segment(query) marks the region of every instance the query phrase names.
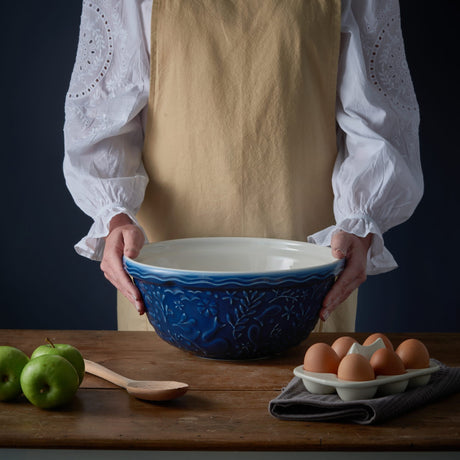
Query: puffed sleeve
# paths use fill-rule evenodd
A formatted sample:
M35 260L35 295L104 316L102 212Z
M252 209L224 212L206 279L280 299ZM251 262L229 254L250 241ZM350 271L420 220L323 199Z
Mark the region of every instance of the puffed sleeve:
M383 233L408 219L414 211L423 194L423 179L420 161L418 136L419 110L406 60L400 22L399 7L397 0L380 1L372 0L343 0L342 5L342 28L337 97L337 115L339 152L333 173L334 209L336 224L308 237L309 241L325 246L330 245L333 233L339 229L363 237L370 233L374 235L372 244L368 254L367 274L379 274L398 267L391 254L384 246Z
M65 103L64 145L65 151L63 168L67 186L77 205L95 221L88 233L75 247L77 253L92 259L101 260L104 247L104 238L108 233L108 225L114 214L125 213L136 223L135 215L142 202L148 179L142 163L143 119L148 98L149 82L149 55L148 51L149 15L143 13L143 1L117 0L92 2L84 0L83 4L77 55Z

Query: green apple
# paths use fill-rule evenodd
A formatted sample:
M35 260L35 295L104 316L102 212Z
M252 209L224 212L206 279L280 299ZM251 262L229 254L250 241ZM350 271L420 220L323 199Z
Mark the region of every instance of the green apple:
M45 354L30 360L24 367L21 374L20 381L22 390L25 396L31 403L40 408L45 409L51 409L69 403L74 396L79 386L79 377L73 365L67 360L61 356L56 354Z
M0 346L0 401L9 401L17 398L21 394L20 377L22 370L29 360L26 354L14 347L8 346Z
M49 344L38 346L33 352L30 359L34 359L39 356L46 354L50 354L59 355L66 359L73 365L76 370L79 377L79 383L81 383L84 377L85 373L85 367L84 360L81 354L78 349L70 345L66 344L53 344L48 338Z

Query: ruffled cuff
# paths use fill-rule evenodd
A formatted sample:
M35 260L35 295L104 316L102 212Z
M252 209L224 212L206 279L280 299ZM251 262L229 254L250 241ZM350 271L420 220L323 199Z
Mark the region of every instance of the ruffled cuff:
M366 215L347 217L337 224L329 227L309 236L307 241L321 246L330 246L332 237L335 232L342 230L360 237L364 237L371 233L373 234L372 242L367 255L367 275L374 275L390 271L398 267L396 262L390 252L385 248L382 233L375 221Z
M145 239L145 243L149 243L144 231L136 219L134 213L122 206L112 205L102 209L95 219L87 235L78 242L74 247L77 253L80 255L101 262L105 246L105 238L109 232L109 225L112 218L116 215L121 214L125 214L142 230Z

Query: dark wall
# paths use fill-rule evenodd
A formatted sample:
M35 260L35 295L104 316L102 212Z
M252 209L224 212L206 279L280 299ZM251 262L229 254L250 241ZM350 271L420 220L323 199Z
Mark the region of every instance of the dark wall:
M23 2L8 2L3 17L5 21L1 71L3 100L6 105L2 111L3 160L6 165L1 183L3 203L2 238L1 310L0 328L116 329L115 293L99 269L99 265L76 255L72 245L83 236L91 224L91 220L76 207L65 185L62 171L63 143L64 103L77 48L82 1L65 1L53 0L46 2L29 1Z
M400 0L402 28L405 41L406 53L421 112L420 141L425 184L425 194L418 208L410 220L385 234L386 245L393 254L399 265L398 269L389 273L370 278L360 291L357 329L364 331L372 329L402 332L413 331L460 331L460 296L455 249L458 231L460 204L460 183L458 178L460 166L458 142L459 126L459 87L454 56L458 55L458 42L457 25L460 18L460 2L453 0L444 0L436 2L411 0Z
M3 177L1 189L3 199L0 328L116 329L116 294L99 269L99 265L76 255L72 245L87 232L91 222L74 204L62 176L64 101L76 53L81 9L81 1L7 2L3 10L2 70L1 75L3 106L2 115ZM369 278L360 292L357 328L362 331L460 331L456 251L456 226L459 194L458 187L458 79L454 67L458 41L455 31L459 20L459 2L444 0L437 2L401 0L402 22L408 60L422 113L421 148L426 187L425 196L411 220L386 234L386 243L401 267L390 273Z

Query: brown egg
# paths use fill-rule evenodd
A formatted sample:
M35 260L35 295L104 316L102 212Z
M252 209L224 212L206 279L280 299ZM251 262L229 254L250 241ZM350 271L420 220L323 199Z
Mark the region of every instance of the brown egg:
M406 369L420 369L429 367L430 362L429 361L430 358L429 353L425 345L420 341L416 339L407 339L400 344L396 350L396 352L399 356L403 362Z
M342 336L335 340L331 347L336 352L340 359L341 359L346 355L350 348L354 343L357 343L357 340L349 336Z
M386 347L392 350L394 350L393 344L391 342L386 335L385 335L381 333L374 333L369 336L366 339L363 343L364 347L370 345L375 342L378 338L382 339Z
M370 363L374 370L376 376L381 375L389 376L390 375L399 375L405 373L406 370L403 362L399 356L394 351L387 348L382 348L375 351L370 359Z
M364 381L373 380L375 377L374 371L368 359L361 355L356 353L352 353L345 356L341 361L339 365L338 372L338 378L342 380L353 381Z
M315 343L308 348L304 358L304 369L309 372L328 373L332 373L336 374L340 360L335 351L326 343Z

